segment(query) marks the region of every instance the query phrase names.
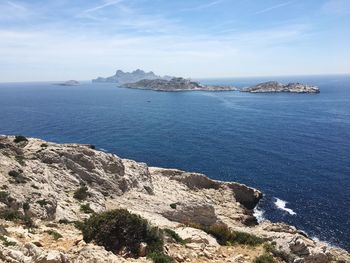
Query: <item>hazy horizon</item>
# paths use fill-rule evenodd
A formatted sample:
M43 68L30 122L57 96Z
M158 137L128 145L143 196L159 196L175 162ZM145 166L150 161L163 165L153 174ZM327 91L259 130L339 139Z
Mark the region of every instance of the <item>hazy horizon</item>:
M190 77L194 79L213 78L257 77L323 75L350 75L350 36L347 32L350 27L350 0L312 0L308 1L292 0L270 0L266 1L242 0L235 1L223 0L156 1L142 0L129 0L69 1L63 0L41 1L2 0L0 6L0 82L80 80L89 80L98 76L112 76L117 69L132 71L138 68L158 74Z

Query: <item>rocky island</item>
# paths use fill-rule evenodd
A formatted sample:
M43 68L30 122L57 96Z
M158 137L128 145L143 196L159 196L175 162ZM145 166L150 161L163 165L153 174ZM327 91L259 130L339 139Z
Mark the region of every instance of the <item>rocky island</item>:
M130 72L125 72L121 70L117 70L114 76L106 77L107 78L99 77L97 78L92 80L92 82L97 83L115 83L119 85L121 85L127 83L131 83L146 79L150 80L157 79L163 79L168 80L172 78L173 77L167 76L161 76L155 75L152 71L148 72L142 71L144 70L137 69L137 70Z
M314 241L301 231L290 225L265 221L258 223L252 211L263 195L260 191L239 183L216 181L201 174L172 169L149 167L144 163L120 158L113 154L96 150L93 145L59 144L22 136L0 136L0 262L11 263L23 263L114 262L159 262L163 263L178 262L234 262L241 263L278 262L329 263L350 262L350 256L348 252L319 241Z
M70 81L66 81L61 83L57 83L56 85L65 86L77 86L81 84L77 81L75 80L68 80Z
M269 93L280 92L299 93L319 93L320 89L316 86L307 85L299 83L295 83L283 84L276 81L271 81L267 82L261 83L260 84L250 87L241 89L241 92L260 93Z
M231 91L238 90L234 87L228 86L206 85L201 84L201 83L179 77L180 78L173 78L169 80L161 79L154 79L152 80L148 79L144 79L134 83L129 83L122 85L122 87L140 89L145 89L159 91Z

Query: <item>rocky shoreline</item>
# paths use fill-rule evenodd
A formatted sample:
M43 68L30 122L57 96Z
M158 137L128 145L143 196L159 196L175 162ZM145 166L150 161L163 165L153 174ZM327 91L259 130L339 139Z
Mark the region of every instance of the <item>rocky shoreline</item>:
M127 88L142 89L160 91L172 92L177 91L234 91L238 89L237 88L229 86L204 85L197 82L182 78L173 78L169 80L159 79L150 80L148 79L141 80L137 82L133 83L128 83L121 86Z
M223 182L210 179L204 175L172 169L149 167L144 163L120 158L114 154L97 151L93 145L65 144L58 144L21 136L0 136L0 262L20 263L24 262L51 263L84 262L152 262L141 250L138 258L131 258L124 254L115 254L94 243L85 242L80 230L68 222L82 222L94 213L124 208L148 220L152 225L162 229L169 229L178 235L184 242L175 242L173 238L165 237L164 253L177 262L265 262L253 260L264 257L274 260L269 262L303 262L307 263L350 262L350 256L348 252L319 241L314 241L295 228L286 224L265 221L258 224L253 214L253 210L263 195L260 191L242 184ZM264 241L255 246L248 246L238 242L228 245L224 245L205 229L217 225L221 225L246 236L250 236ZM84 192L84 198L77 197Z
M293 83L283 84L276 81L271 81L267 82L261 83L251 87L241 89L241 92L258 93L278 93L282 92L293 93L319 93L320 89L316 86L309 85L298 83Z

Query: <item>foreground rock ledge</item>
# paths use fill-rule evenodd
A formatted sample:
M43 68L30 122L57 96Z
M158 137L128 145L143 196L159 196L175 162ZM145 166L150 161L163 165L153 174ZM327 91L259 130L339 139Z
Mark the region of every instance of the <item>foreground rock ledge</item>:
M274 241L279 251L293 256L296 262L350 262L350 254L342 249L332 247L324 243L312 240L293 227L285 224L278 224L267 221L257 224L252 210L262 197L262 192L239 183L230 183L212 180L202 174L185 172L180 170L149 167L146 164L120 158L116 155L95 150L91 145L65 144L57 144L32 138L15 141L14 136L0 136L0 193L11 197L10 204L0 197L0 213L10 206L14 209L35 219L38 228L33 233L14 222L0 219L0 226L6 226L6 239L15 245L7 246L0 240L0 262L150 262L146 258L132 259L125 259L93 244L86 244L78 230L71 225L59 224L64 220L82 220L90 216L81 210L81 204L89 204L91 209L97 212L115 208L125 208L148 219L151 223L162 228L171 228L187 241L186 247L167 241L167 253L180 262L252 262L253 258L262 253L262 247L252 248L239 246L225 247L220 246L213 237L200 230L184 226L185 222L207 225L223 223L235 230L247 232ZM80 201L72 196L82 184L87 185L89 194L85 201ZM55 240L46 233L50 228L62 234L62 238Z

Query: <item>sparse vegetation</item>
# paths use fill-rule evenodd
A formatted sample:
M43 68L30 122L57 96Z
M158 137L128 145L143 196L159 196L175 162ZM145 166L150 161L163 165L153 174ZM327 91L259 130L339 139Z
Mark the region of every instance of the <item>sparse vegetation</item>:
M147 254L154 260L161 260L158 258L167 258L163 252L163 235L161 230L150 225L147 220L144 219L137 215L131 213L124 209L117 209L98 214L94 214L80 226L83 233L84 241L89 243L93 240L96 244L104 246L106 250L117 253L122 249L126 249L131 256L138 257L140 245L144 241L147 245ZM157 262L172 262L170 261L154 261Z
M277 249L276 246L276 242L272 242L270 243L266 243L264 244L264 248L267 254L272 254L273 256L282 260L285 262L293 262L295 258L294 257L293 255L289 254L288 253Z
M22 206L24 211L28 211L30 208L30 204L28 202L24 202Z
M0 213L0 218L1 218L8 221L13 221L21 218L21 215L18 210L13 209L9 208L7 208L3 209Z
M276 263L276 262L272 256L268 254L267 255L266 253L262 255L255 258L253 262L254 263Z
M53 240L57 240L63 237L61 234L54 230L51 229L46 231L45 232L50 235L55 239Z
M73 197L78 200L84 200L89 196L88 189L86 185L83 185L75 191Z
M23 223L26 228L32 228L36 227L33 220L32 219L29 215L24 215L22 219Z
M23 175L23 171L22 170L16 171L17 170L12 170L8 172L8 175L13 178L15 183L19 184L24 183L25 183L29 180Z
M5 191L0 191L0 202L5 203L9 202L8 201L9 193Z
M48 144L47 143L43 143L42 142L41 147L45 147L43 148L48 147Z
M176 209L177 207L177 203L173 203L171 205L170 203L170 207L173 209Z
M0 236L0 241L2 241L3 245L7 247L10 246L15 246L16 244L17 243L8 240L5 236L1 235Z
M37 203L41 206L43 207L44 206L50 203L46 200L45 199L41 199L43 200L39 200L35 202Z
M26 164L25 161L25 157L21 155L16 155L15 158L18 163L23 166L27 165Z
M81 204L80 209L80 211L85 212L83 213L89 214L94 213L94 211L90 206L90 204Z
M173 258L161 252L153 252L149 254L148 253L147 258L152 259L153 262L156 263L170 263L174 262Z
M174 231L170 229L166 228L167 229L164 229L165 234L172 238L175 241L180 244L184 245L186 243L185 240L184 240Z
M215 224L210 226L206 226L193 224L187 224L188 226L200 229L211 235L216 238L217 242L221 245L225 245L240 244L254 246L261 244L265 241L265 240L256 236L252 234L246 233L247 232L234 231L228 227L224 224Z
M25 141L29 141L28 140L25 136L20 135L16 135L18 136L15 136L14 142L17 143Z
M34 184L31 184L31 187L38 190L40 188Z

